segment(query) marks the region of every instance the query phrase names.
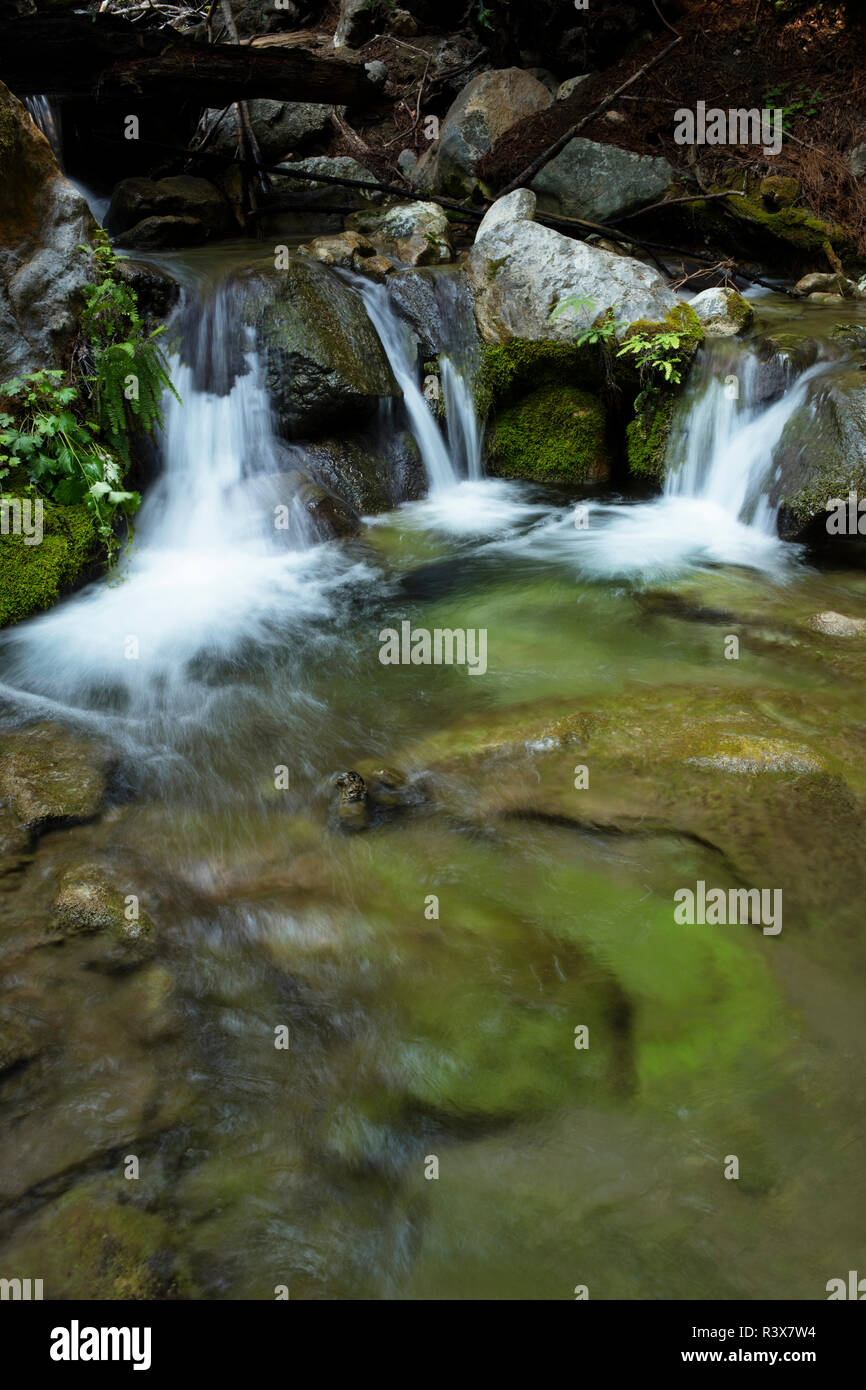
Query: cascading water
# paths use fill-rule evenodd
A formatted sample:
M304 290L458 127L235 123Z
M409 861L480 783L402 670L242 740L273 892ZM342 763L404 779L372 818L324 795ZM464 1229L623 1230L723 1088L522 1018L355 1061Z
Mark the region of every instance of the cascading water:
M695 564L728 564L783 572L797 552L778 539L775 512L768 495L773 469L773 454L788 420L806 399L810 382L828 368L820 363L807 371L777 399L762 400L760 361L746 349L717 344L703 350L676 417L667 448L667 474L663 496L647 504L591 507L587 529L576 531L579 563L584 572L600 577L662 578Z
M329 614L328 591L352 565L327 546L312 547L308 519L299 499L295 455L275 436L260 358L243 320L236 285L223 286L201 304L186 301L171 322L168 337L182 340L171 362L172 377L182 402L166 397L162 473L149 491L136 522L135 538L113 577L93 585L41 617L4 635L4 675L9 685L67 705L113 709L125 714L148 716L159 710L193 711L202 698L201 663L227 659L246 643L280 643L288 630Z
M32 119L48 140L60 168L74 188L84 197L92 214L97 221L102 223L109 207L110 199L97 194L76 179L70 178L65 168L63 152L61 113L59 109L46 95L33 95L25 98L26 107Z

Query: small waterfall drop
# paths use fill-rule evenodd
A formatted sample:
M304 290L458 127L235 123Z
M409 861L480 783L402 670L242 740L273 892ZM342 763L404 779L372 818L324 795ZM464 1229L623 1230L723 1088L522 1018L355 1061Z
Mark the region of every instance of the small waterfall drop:
M33 95L25 98L25 105L33 121L46 137L62 171L63 163L60 116L59 112L46 95Z

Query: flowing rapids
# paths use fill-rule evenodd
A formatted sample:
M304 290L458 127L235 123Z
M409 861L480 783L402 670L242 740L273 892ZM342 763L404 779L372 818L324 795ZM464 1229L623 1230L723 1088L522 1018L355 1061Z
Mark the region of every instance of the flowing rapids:
M114 753L107 808L97 819L42 835L32 868L3 896L2 958L20 1017L40 1015L53 1044L6 1082L0 1189L18 1215L0 1233L6 1268L21 1240L86 1228L93 1210L121 1253L169 1272L175 1296L270 1300L279 1286L296 1298L569 1298L582 1282L594 1298L822 1298L826 1278L854 1267L849 1196L863 1180L856 1140L866 1118L855 1055L863 998L856 811L835 770L863 764L860 649L815 655L808 615L866 600L862 573L819 574L776 538L770 501L774 446L813 378L807 372L774 401L758 402L748 350L701 358L671 437L671 477L657 501L581 500L484 476L468 339L442 280L450 333L439 367L446 427L428 402L419 354L384 287L355 282L396 376L430 491L339 541L317 542L299 497L300 449L277 438L260 358L232 284L188 290L170 330L180 405L168 398L160 464L117 572L0 637L0 707L10 728L38 719L107 740ZM156 955L132 972L94 960L92 934L45 940L62 882L85 880L99 866L155 920ZM677 925L672 895L697 882L784 892L784 931L772 940L749 926ZM488 671L474 680L460 666L382 665L379 633L407 622L416 630L486 630ZM332 777L352 770L378 791L363 833L353 833ZM121 1160L138 1155L141 1181L126 1181ZM741 659L724 659L728 633L740 635ZM729 1154L740 1157L740 1182L722 1177Z

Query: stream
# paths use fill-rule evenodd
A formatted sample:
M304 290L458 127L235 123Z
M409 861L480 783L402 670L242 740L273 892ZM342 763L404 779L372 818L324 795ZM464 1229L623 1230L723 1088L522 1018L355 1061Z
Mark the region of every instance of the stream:
M651 501L563 493L482 476L482 431L473 409L472 357L457 307L441 372L446 428L432 414L412 346L383 286L350 276L389 358L428 480L427 496L373 518L351 538L318 542L290 481L297 449L278 439L255 342L240 326L237 283L194 252L161 259L187 286L173 325L173 377L183 404L167 399L161 466L117 571L0 637L0 709L6 728L45 719L110 742L118 761L110 809L97 821L43 835L32 872L4 894L0 949L7 989L50 1030L52 1046L8 1076L0 1103L6 1265L21 1246L60 1261L52 1234L87 1222L88 1204L111 1202L119 1247L162 1257L162 1297L270 1300L283 1285L292 1299L567 1299L584 1283L593 1298L823 1298L826 1279L856 1267L863 1242L850 1217L863 1182L862 1014L865 995L858 862L866 837L846 784L866 791L864 658L824 646L807 625L817 611L866 612L864 572L823 568L778 536L769 494L774 444L824 363L812 366L769 403L754 398L755 355L730 341L703 350L678 411L666 491ZM87 936L29 953L21 948L48 919L58 874L105 861L158 923L157 954L128 974L94 968ZM672 894L697 882L784 890L784 930L675 923ZM487 630L487 668L381 663L381 632L411 628ZM333 774L352 768L381 790L363 834L342 824ZM739 1157L739 1181L723 1177L729 1155ZM739 658L725 656L728 635L739 634Z

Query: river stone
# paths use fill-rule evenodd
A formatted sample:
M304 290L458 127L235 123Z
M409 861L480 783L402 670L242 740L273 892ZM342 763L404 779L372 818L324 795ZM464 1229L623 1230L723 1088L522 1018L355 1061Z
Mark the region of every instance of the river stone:
M341 0L339 16L334 36L333 43L335 48L357 48L363 45L372 37L376 27L376 19L375 8L369 4L369 0Z
M736 290L717 287L699 293L690 303L704 328L705 336L717 338L735 336L746 331L754 321L754 309Z
M426 483L423 467L413 437L404 429L392 428L387 431L366 435L356 434L304 442L305 462L328 491L336 496L354 512L363 515L374 515L390 510L401 501L417 499L425 493Z
M774 475L769 491L770 504L780 508L779 529L784 538L795 538L813 521L825 513L832 498L847 498L850 489L866 497L866 385L860 372L846 368L829 378L821 376L812 382L805 401L788 419L773 455Z
M534 221L536 209L536 196L530 189L518 188L496 201L487 211L479 226L475 239L476 244L495 229L505 224L523 221Z
M254 99L247 103L252 128L265 164L275 163L321 140L330 130L330 106L316 103L281 102L269 99ZM207 147L208 151L233 157L237 147L237 128L231 109L223 115L218 109L207 109L204 118L205 129L209 129L219 120L217 130Z
M673 167L664 158L643 155L611 145L604 145L576 136L536 175L531 184L543 211L602 223L662 199L674 175Z
M617 318L629 323L641 318L658 321L680 302L656 270L632 258L615 255L564 236L535 222L521 221L496 227L474 246L466 264L475 299L476 320L483 339L489 343L503 343L515 338L573 342L576 333L590 326L598 314L615 305ZM551 321L551 311L569 296L580 296L590 302L567 310Z
M248 272L243 278L252 290L244 307L248 321L253 322L266 359L267 383L283 435L291 439L333 430L342 423L360 422L372 416L383 398L399 396L399 390L378 337L357 294L326 267L301 257L292 257L286 268L268 273Z
M95 741L71 733L59 725L44 723L0 738L0 797L8 802L21 824L32 830L58 824L84 822L98 815L105 796L113 756Z
M856 287L853 282L843 275L838 273L812 272L802 277L794 287L794 293L803 296L810 296L815 293L826 293L840 296L851 297L856 293Z
M439 188L460 197L472 193L477 184L476 171L482 159L505 132L522 119L548 108L554 100L548 88L524 70L515 67L483 72L469 82L447 112L438 141L420 157L413 177L420 188Z
M361 270L364 260L375 254L375 246L366 238L356 231L348 230L342 233L317 237L299 249L309 255L322 264L353 270Z
M78 317L83 304L82 288L92 277L92 265L76 246L93 242L99 230L83 198L62 175L50 146L19 101L0 82L0 348L0 381L24 372L63 365L77 330Z
M443 210L435 203L415 202L393 205L384 211L365 211L352 214L346 220L346 226L367 236L381 252L411 266L438 264L451 261L453 255L447 218Z
M866 631L866 620L854 618L829 610L813 616L810 620L810 626L815 630L826 635L846 637L863 635Z

